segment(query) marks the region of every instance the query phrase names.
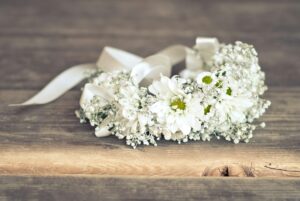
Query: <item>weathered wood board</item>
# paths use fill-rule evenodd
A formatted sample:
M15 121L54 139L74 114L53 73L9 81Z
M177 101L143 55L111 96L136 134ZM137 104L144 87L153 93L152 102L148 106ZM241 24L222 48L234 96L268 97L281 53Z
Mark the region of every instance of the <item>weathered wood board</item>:
M0 199L3 200L91 200L147 200L155 201L168 200L176 201L189 200L191 201L232 200L242 201L241 200L253 201L258 200L299 200L300 193L299 191L300 183L299 179L243 179L229 178L223 179L207 178L203 179L183 178L167 178L159 179L144 177L140 178L122 177L77 176L59 177L55 177L51 176L47 177L2 176L0 179Z
M49 1L29 0L25 1L13 0L0 0L0 200L149 200L300 200L300 67L300 25L300 2L295 0L252 1L162 0L112 0L53 0ZM35 93L62 70L77 64L96 61L103 47L107 45L125 49L142 56L147 56L171 44L177 43L192 45L196 36L214 36L227 43L239 40L254 44L258 51L262 68L266 73L266 81L270 88L265 97L272 101L272 106L259 122L265 121L268 127L256 129L252 142L235 145L224 140L208 142L192 142L180 145L169 142L160 142L158 147L140 147L134 150L113 137L97 139L93 134L93 129L88 125L80 124L74 113L78 106L81 85L77 87L52 104L25 108L11 108L7 104L22 102ZM180 65L173 71L178 72Z
M263 129L257 128L253 140L249 143L234 144L223 140L215 140L211 142L191 142L179 145L171 142L159 142L159 147L140 147L134 150L123 142L114 137L96 138L93 134L93 129L87 124L80 124L75 116L74 112L78 106L79 91L71 91L55 103L44 106L36 106L24 108L7 107L3 105L13 101L23 100L34 91L16 90L3 90L0 95L2 104L0 111L2 115L0 137L1 144L0 151L0 174L24 174L45 175L68 174L96 174L112 176L167 176L186 177L219 176L225 175L236 176L246 176L265 177L269 176L292 177L300 176L300 139L298 135L300 127L300 109L299 105L300 93L300 88L274 88L269 89L266 97L270 99L273 104L261 121L266 121L267 127Z

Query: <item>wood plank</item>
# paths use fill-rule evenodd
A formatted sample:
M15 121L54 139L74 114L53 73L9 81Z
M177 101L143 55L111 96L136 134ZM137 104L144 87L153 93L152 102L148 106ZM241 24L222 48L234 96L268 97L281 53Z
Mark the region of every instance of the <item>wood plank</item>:
M125 2L121 0L109 1L72 1L67 0L63 1L55 0L41 3L37 0L29 0L25 2L14 0L2 0L1 15L0 22L5 29L1 29L0 33L17 34L35 34L58 35L62 34L81 35L94 35L98 33L103 34L134 35L162 35L156 33L165 33L166 36L174 35L195 34L195 30L199 30L204 29L213 33L218 26L220 31L224 31L228 33L234 29L239 32L253 34L257 31L261 33L266 31L272 34L289 33L289 29L293 28L294 36L299 29L297 19L291 18L299 16L299 1L272 1L272 5L267 1L245 1L241 2L237 1L202 1L188 0L183 2L179 0L166 0L158 2L154 2L150 0L130 0ZM173 33L172 28L183 31ZM274 11L281 11L279 15L274 15ZM11 24L10 21L15 21L15 24ZM285 22L284 25L277 22ZM136 32L137 28L142 32Z
M18 175L23 174L46 175L77 174L138 176L160 177L165 176L188 177L215 176L245 176L267 177L271 176L286 177L300 177L300 141L299 137L300 123L299 108L300 88L295 88L271 88L266 97L270 99L273 104L261 121L265 121L268 126L264 129L257 129L253 140L247 144L242 143L237 145L222 140L209 142L192 142L180 145L169 142L160 142L158 147L143 147L133 150L122 142L112 136L105 138L98 139L93 136L91 127L80 124L74 114L74 110L78 107L79 91L68 92L64 97L52 104L25 108L6 107L8 103L21 101L34 92L30 90L1 90L0 95L0 126L0 173Z
M299 42L299 36L300 30L298 24L300 5L299 1L272 1L271 5L268 1L249 1L245 2L233 1L210 3L206 1L194 1L166 0L158 2L133 0L125 1L120 0L110 1L74 1L66 0L62 1L56 0L41 3L37 0L29 0L25 2L16 0L2 0L0 8L0 64L1 68L0 81L0 89L38 89L42 87L52 78L63 70L73 65L86 62L94 62L105 45L115 46L145 56L149 55L171 44L178 43L192 45L196 36L216 36L222 41L227 43L239 40L254 44L260 54L260 59L263 69L267 74L267 83L271 86L300 86L300 72L298 66L299 60L298 53L300 49ZM281 73L284 68L285 74Z
M250 201L255 200L285 200L294 201L299 200L300 196L300 180L292 179L236 179L232 178L220 179L176 179L172 178L158 179L133 178L129 177L120 178L98 177L30 177L8 176L0 176L0 200L87 200L91 201L96 200L145 200L158 201L165 200L180 201L184 200L189 201L196 201L201 200L206 201L220 200L224 201L229 200L235 200L239 201L244 200Z

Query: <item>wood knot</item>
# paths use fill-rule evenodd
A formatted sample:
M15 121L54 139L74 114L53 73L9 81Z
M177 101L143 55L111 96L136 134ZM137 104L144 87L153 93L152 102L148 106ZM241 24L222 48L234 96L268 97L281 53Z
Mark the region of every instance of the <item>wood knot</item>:
M214 166L208 167L204 170L203 176L224 177L253 177L255 176L252 167L248 167L240 165L234 164L231 165Z

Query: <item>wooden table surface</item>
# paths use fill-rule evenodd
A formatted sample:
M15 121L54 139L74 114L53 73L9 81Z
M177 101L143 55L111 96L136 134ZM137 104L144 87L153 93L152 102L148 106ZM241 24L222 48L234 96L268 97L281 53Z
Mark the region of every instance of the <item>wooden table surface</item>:
M300 2L275 0L271 1L245 1L231 0L227 1L167 0L102 0L46 0L0 0L0 200L185 200L300 200L300 27ZM112 137L98 139L94 137L92 128L88 125L80 124L73 111L79 107L78 103L81 84L50 105L21 108L8 107L8 103L19 103L33 95L61 71L73 65L95 61L106 44L133 52L142 56L147 56L171 44L177 43L192 45L196 36L213 36L224 42L229 43L238 40L254 44L259 54L261 66L266 73L266 79L269 89L265 97L272 101L272 106L259 121L265 121L268 126L264 129L256 129L252 142L235 145L224 140L208 142L194 142L180 145L168 142L160 142L158 147L141 147L135 150L125 146L124 142Z

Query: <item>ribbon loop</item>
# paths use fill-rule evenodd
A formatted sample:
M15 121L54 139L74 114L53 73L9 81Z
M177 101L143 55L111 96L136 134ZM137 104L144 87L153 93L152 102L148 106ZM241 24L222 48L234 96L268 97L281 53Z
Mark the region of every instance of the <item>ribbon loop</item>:
M198 37L196 40L196 44L193 49L189 49L187 50L186 61L186 70L182 71L181 75L186 78L195 78L197 74L203 71L210 71L208 64L210 64L213 58L213 55L218 51L219 47L219 43L217 39L218 38L212 38Z
M130 70L135 65L143 60L144 59L134 54L118 49L111 47L105 47L102 52L97 62L97 67L102 70L106 72L110 72L112 71L126 69Z
M94 96L99 96L105 101L109 101L113 98L113 94L106 88L89 83L88 83L84 85L83 91L80 100L80 106L83 107L84 107L84 105L88 103L92 100Z
M197 38L196 39L196 44L194 48L199 52L199 54L203 60L205 62L209 62L211 61L214 54L218 51L219 47L219 43L217 39L218 38L209 38L199 37Z
M159 79L160 75L160 74L164 74L166 76L170 76L171 72L171 66L170 59L167 57L163 55L158 54L148 57L141 62L134 66L131 72L131 76L134 82L143 86L146 86L150 84L153 80L158 79Z

